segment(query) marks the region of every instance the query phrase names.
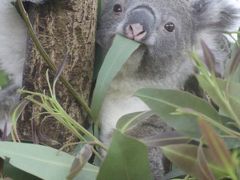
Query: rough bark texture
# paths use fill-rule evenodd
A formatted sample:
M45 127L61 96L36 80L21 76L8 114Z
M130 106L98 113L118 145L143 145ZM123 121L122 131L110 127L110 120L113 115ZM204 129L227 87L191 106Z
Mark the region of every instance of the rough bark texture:
M58 68L62 63L66 56L67 58L67 63L64 67L63 75L77 91L84 96L86 101L88 102L92 81L93 63L94 59L95 43L96 11L97 1L93 0L61 0L56 4L52 3L39 6L31 6L29 13L36 33L44 47L54 63ZM21 118L18 122L18 129L21 139L39 141L40 143L49 145L55 147L59 147L68 142L72 142L76 140L73 135L52 118L42 116L44 115L39 116L39 113L44 111L42 109L35 105L30 104L25 110ZM29 39L27 57L25 66L23 86L27 89L32 91L41 92L48 90L45 73L48 68L41 56ZM87 115L63 85L62 83L58 82L56 89L58 99L60 103L70 116L83 125L86 121ZM49 78L52 82L53 77Z

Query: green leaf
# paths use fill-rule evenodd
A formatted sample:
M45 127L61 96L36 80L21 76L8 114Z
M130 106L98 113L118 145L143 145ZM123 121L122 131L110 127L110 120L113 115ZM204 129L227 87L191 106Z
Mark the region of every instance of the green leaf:
M177 109L186 108L191 109L202 114L204 114L210 118L219 121L219 116L215 109L211 106L205 101L189 93L181 91L175 90L151 89L143 89L136 92L136 96L142 99L151 109L154 112L160 116L161 120L165 121L168 125L173 127L178 131L190 136L191 137L199 137L200 135L198 124L196 120L196 116L184 114L175 114Z
M214 161L214 165L215 163L219 168L224 169L231 175L236 178L232 178L234 179L237 179L235 174L234 172L235 170L233 162L231 158L231 155L224 142L216 133L212 127L207 124L204 120L200 119L200 122L199 122L203 137L207 144L210 155L211 153L211 157Z
M7 160L5 160L4 165L4 169L3 173L4 177L8 177L15 180L41 180L41 179L37 177L23 171L17 168L16 168L10 164Z
M222 138L224 141L228 148L228 149L232 150L233 149L239 149L240 147L240 139L235 137L222 137Z
M173 163L178 167L186 172L186 173L191 175L199 179L208 179L210 178L206 178L206 174L203 170L199 165L198 157L199 147L197 146L192 145L188 144L184 144L180 145L171 145L163 147L162 147L164 155ZM211 158L209 158L209 153L207 149L203 149L205 155L208 162L208 166L214 173L215 174L225 174L224 170L218 168L218 167L211 163Z
M229 102L231 106L231 107L235 114L238 118L240 121L240 100L232 97L229 97Z
M75 157L68 154L54 149L49 147L38 145L20 143L6 142L0 142L0 157L5 158L9 158L10 164L26 172L34 175L40 178L48 180L56 179L61 180L61 179L66 179L70 171L71 167ZM76 178L77 179L95 180L98 172L98 168L89 164L88 163L78 175Z
M6 86L7 85L9 81L8 77L4 71L0 70L0 89Z
M101 107L101 105L109 87L111 82L120 70L121 68L131 55L139 46L140 44L134 41L125 38L119 35L117 35L114 39L111 47L106 56L102 66L99 72L96 84L93 95L92 106L92 110L94 118L96 120Z
M236 54L233 59L230 66L230 74L232 74L236 73L237 69L238 70L240 62L240 48L237 48L237 50Z
M218 85L220 88L221 89L226 92L226 94L240 100L240 85L239 83L231 82L233 81L229 82L226 80L221 79L217 78L216 80Z
M201 75L197 76L197 77L201 87L204 89L211 98L219 107L224 114L229 117L235 120L235 121L240 123L240 119L233 110L228 101L229 101L226 96L227 96L227 93L223 90L218 87L217 80L215 84L215 82L213 82L214 84L209 83L209 82L206 78Z
M179 144L185 144L191 142L192 139L191 138L182 136L181 134L175 131L170 131L172 132L167 131L165 132L159 133L158 135L147 137L139 139L142 142L149 147L160 147L168 145Z
M203 145L201 144L198 149L198 157L197 164L201 170L203 174L203 176L205 176L204 180L205 179L212 180L216 180L216 179L213 173L210 169L208 165L208 162L204 152Z
M70 173L67 178L68 179L73 179L85 166L92 156L93 154L93 150L92 152L93 147L91 145L87 144L85 144L83 148L81 150L77 155L75 159L72 164L71 171L70 169Z
M177 177L182 177L186 176L186 173L181 170L180 169L175 167L176 166L173 166L171 171L164 176L163 180L171 180L172 179L177 180Z
M125 115L119 119L117 125L116 124L117 129L121 131L123 133L124 133L133 127L140 122L140 121L145 120L152 116L154 114L151 112L135 112L137 113L133 113Z
M113 180L111 179L118 180L149 180L153 179L151 175L149 164L147 156L147 147L142 143L121 133L116 129L113 134L112 142L105 160L102 165L97 180Z

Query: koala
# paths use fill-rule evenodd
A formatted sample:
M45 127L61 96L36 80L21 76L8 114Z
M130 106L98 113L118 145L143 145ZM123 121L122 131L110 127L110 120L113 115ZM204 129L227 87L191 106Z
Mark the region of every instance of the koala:
M111 84L104 99L100 113L101 129L100 137L103 142L108 145L111 141L111 136L118 120L124 115L135 112L147 111L150 109L141 100L133 95L138 89L145 88L183 89L186 80L196 72L194 65L188 52L196 51L201 58L203 56L201 45L202 40L207 44L214 54L216 58L215 65L216 70L222 75L229 51L219 45L226 44L226 39L223 34L224 31L230 30L237 21L239 17L240 10L239 1L219 0L118 0L104 0L102 14L99 21L97 33L97 41L105 55L112 43L114 36L118 34L141 43L141 45L131 56L114 79ZM165 124L158 117L154 116L140 123L129 132L129 135L138 138L145 138L158 135L164 132L170 132L174 130ZM164 167L162 154L159 147L149 147L149 158L151 169L155 179L161 179L163 175L166 171Z
M12 0L1 0L0 5L0 22L1 26L0 33L0 70L5 72L7 75L9 80L8 85L4 87L0 87L0 131L6 128L7 123L8 125L8 130L9 128L10 111L19 100L19 95L17 95L16 90L22 86L23 64L24 66L26 48L27 30L20 16L17 12L15 7L11 4ZM43 0L31 0L27 2L38 3L43 3Z

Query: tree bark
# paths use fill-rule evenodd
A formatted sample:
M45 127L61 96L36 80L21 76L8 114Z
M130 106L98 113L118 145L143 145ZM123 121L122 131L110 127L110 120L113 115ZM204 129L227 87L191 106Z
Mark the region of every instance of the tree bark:
M30 7L29 15L36 33L43 46L54 63L56 67L60 67L66 57L67 59L67 63L64 67L63 75L79 94L83 95L86 101L89 102L89 98L92 82L93 67L95 47L95 34L97 10L97 1L93 0L62 0L55 3L51 2L43 5ZM25 109L18 123L18 132L21 138L25 140L33 140L43 144L58 148L69 142L73 142L77 140L74 136L54 119L40 114L45 111L39 107L30 103ZM29 38L28 44L27 57L24 73L23 84L25 89L36 92L48 91L48 87L45 75L48 67L44 62L41 56ZM58 82L56 87L57 97L61 105L71 117L81 124L86 124L87 114L70 94L61 82ZM50 83L53 79L53 76L50 76Z

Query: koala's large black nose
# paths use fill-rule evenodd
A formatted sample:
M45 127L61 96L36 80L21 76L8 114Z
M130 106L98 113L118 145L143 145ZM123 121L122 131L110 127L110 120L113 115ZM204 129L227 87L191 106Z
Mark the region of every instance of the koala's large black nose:
M152 10L148 7L140 6L133 9L128 13L126 22L124 25L124 34L127 38L138 41L142 41L148 37L154 27L155 21L155 17Z

